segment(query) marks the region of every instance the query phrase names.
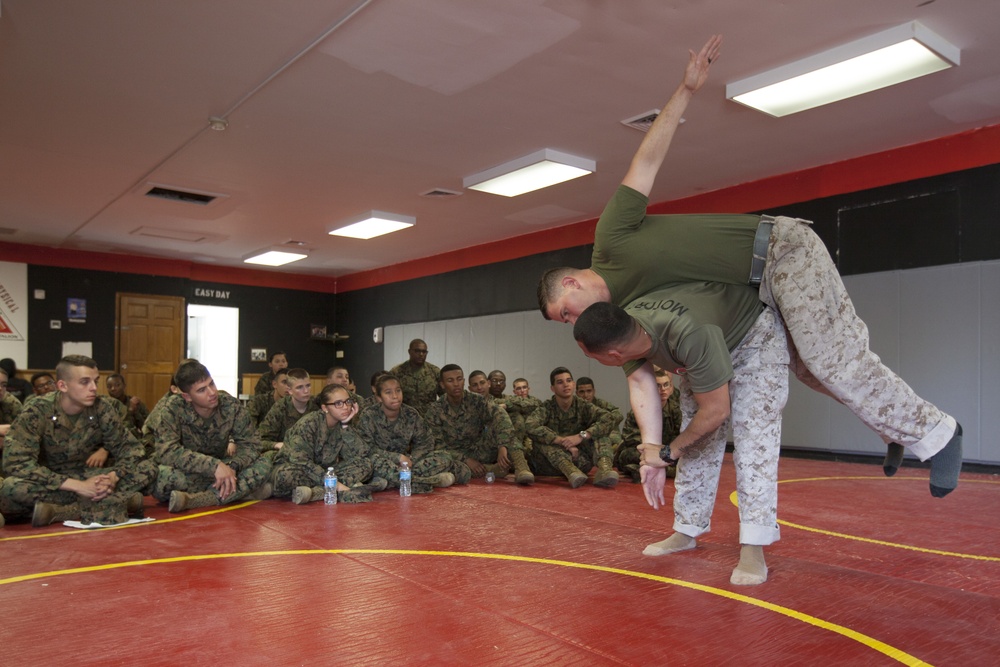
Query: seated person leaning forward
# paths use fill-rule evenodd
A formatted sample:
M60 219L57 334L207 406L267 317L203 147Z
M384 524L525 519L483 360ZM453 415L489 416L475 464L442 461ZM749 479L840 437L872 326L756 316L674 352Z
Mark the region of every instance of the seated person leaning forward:
M288 395L275 402L257 428L257 435L260 441L261 452L266 454L273 460L273 451L281 449L287 430L305 415L318 409L311 395L311 379L306 369L296 368L287 371Z
M446 453L433 451L433 441L422 418L415 408L403 404L403 393L398 379L390 374L384 374L375 380L374 386L379 403L376 407L363 409L358 418L356 429L363 440L375 449L375 474L386 479L392 487L398 488L398 467L404 461L409 463L412 474L411 489L413 493L430 493L434 487L450 487L456 480L456 473L467 475L460 483L467 483L471 474L468 466L455 462Z
M612 467L613 450L607 436L616 426L614 416L575 395L575 384L571 373L566 367L557 367L549 374L553 397L536 409L526 420L526 432L532 440L531 463L537 475L565 475L574 489L583 485L587 479L587 473L596 461L598 469L594 483L597 487L610 488L617 484L618 474Z
M259 500L270 496L271 488L266 481L271 469L271 460L259 455L259 443L246 410L237 399L217 389L208 369L199 362L191 360L181 364L173 379L181 393L165 399L155 432L155 446L159 472L151 494L161 502L167 502L170 512L232 503L248 497ZM235 446L235 453L229 455L227 451L231 440Z
M479 395L466 391L464 385L464 372L458 365L448 364L440 371L440 384L444 392L444 397L426 409L425 420L434 442L434 451L447 453L460 467L467 466L470 472L455 474L458 480L485 476L488 471L502 476L507 474L509 466L507 462L508 449L512 444L512 426L509 418L504 410Z
M662 436L665 442L671 442L680 434L682 420L680 408L680 390L674 386L672 376L667 370L654 366L655 381L658 389L662 416ZM642 443L641 433L634 411L629 411L622 429L622 442L615 451L614 460L615 467L631 477L633 483L641 483L641 454L638 448ZM668 465L665 469L666 477L675 477L676 465Z
M338 500L348 503L371 502L373 492L387 488L387 481L380 477L373 477L375 452L349 424L358 413L359 407L346 388L336 383L324 387L318 398L319 409L304 416L286 434L285 443L276 456L271 478L275 497L291 497L295 504L301 505L322 499L324 494L324 477L329 467L333 467L337 475Z
M109 399L97 396L98 368L93 359L78 355L62 357L56 368L57 390L35 400L15 419L3 451L3 467L8 476L0 489L0 511L9 517L31 517L33 526L44 526L55 521L80 520L86 523L114 524L124 522L128 516L142 516L142 491L156 476L155 464L143 460L143 447L121 422ZM113 455L114 466L105 468L87 467L87 460L102 446Z

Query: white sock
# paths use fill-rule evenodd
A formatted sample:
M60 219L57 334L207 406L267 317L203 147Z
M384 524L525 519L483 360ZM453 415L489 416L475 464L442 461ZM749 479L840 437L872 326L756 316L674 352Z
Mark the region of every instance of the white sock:
M682 551L693 549L696 547L696 539L678 532L676 532L669 537L659 542L648 545L643 551L643 555L654 556L660 556Z
M734 569L730 582L735 585L758 585L764 583L767 578L768 569L764 560L763 547L758 545L742 545L739 565Z

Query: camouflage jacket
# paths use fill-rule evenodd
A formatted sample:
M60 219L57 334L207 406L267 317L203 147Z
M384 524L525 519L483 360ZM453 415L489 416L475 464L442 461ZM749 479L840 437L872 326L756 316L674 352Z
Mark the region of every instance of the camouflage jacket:
M462 402L457 406L453 406L446 397L432 404L425 416L426 425L433 441L435 450L444 449L466 450L471 448L488 429L494 434L498 447L509 447L513 431L510 419L505 411L494 402L488 401L479 395L465 390Z
M247 410L255 427L258 427L264 418L275 403L274 392L272 391L266 394L253 395L248 401L246 405Z
M422 416L426 417L429 407L435 403L442 392L439 381L440 369L432 364L426 362L418 367L413 367L408 360L392 368L389 372L399 380L403 393L404 404L414 407Z
M381 407L367 408L356 418L357 422L355 427L358 433L366 443L389 452L408 455L411 459L416 460L432 451L434 444L423 420L415 409L404 404L401 408L399 417L394 421L389 421Z
M592 403L598 407L606 411L611 413L614 419L615 428L622 423L624 417L620 409L610 402L595 396L593 399Z
M308 414L299 420L286 434L283 448L279 450L275 458L274 465L291 464L310 469L322 477L328 467L335 467L343 461L359 458L373 459L375 455L374 451L353 428L336 423L332 427L328 426L325 413L317 410Z
M11 394L6 392L2 401L0 401L0 424L13 424L14 421L21 412L23 408L21 401Z
M254 395L273 394L274 390L272 385L275 375L273 371L269 370L262 374L255 386Z
M680 392L676 387L662 410L662 442L668 444L679 435L681 429ZM630 411L623 426L622 433L623 441L622 446L636 446L641 444L641 434L633 411Z
M193 406L180 395L175 395L165 399L155 427L156 460L162 465L201 475L213 475L219 463L224 461L237 472L249 467L258 456L259 442L246 411L237 399L226 393L219 391L217 408L210 417L204 418L197 414ZM236 443L236 452L233 457L227 457L226 451L231 438Z
M94 405L85 408L80 414L72 416L66 414L60 405L61 392L55 391L37 399L24 409L13 425L7 437L3 451L3 469L8 476L20 478L42 486L49 490L57 490L67 477L82 478L88 457L103 446L110 453L113 462L112 467L120 478L125 477L143 457L144 450L137 440L123 425L110 399L98 396Z
M612 414L574 395L568 410L562 410L558 405L554 396L546 401L526 419L526 431L533 441L544 444L552 444L556 437L575 435L585 430L595 439L610 434L617 425Z
M122 399L111 399L116 400L126 407L124 420L127 427L131 429L137 434L141 433L144 424L149 414L149 410L140 399L134 412L128 409L132 397L127 395Z
M257 435L260 441L261 452L273 449L275 443L284 441L287 431L305 415L319 410L314 400L310 399L307 403L305 412L299 413L293 404L291 396L286 396L272 406L257 428Z

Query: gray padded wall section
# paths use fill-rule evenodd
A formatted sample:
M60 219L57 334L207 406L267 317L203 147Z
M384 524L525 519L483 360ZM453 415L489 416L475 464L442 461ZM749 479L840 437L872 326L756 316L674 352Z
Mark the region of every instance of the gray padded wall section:
M993 261L851 276L844 279L860 317L869 325L872 349L920 394L957 418L963 424L966 461L1000 464L1000 439L983 436L1000 432L1000 262ZM457 362L468 374L473 369L505 371L510 394L514 377L526 376L536 398L550 398L548 375L552 368L564 364L578 377L588 375L596 382L598 395L628 411L628 395L624 377L619 369L605 367L584 357L572 339L570 326L544 320L536 311L386 327L385 358L386 368L408 358L406 348L411 338L424 338L430 350L427 360L438 366ZM882 441L843 406L808 389L792 378L783 424L783 446L848 453L885 453Z

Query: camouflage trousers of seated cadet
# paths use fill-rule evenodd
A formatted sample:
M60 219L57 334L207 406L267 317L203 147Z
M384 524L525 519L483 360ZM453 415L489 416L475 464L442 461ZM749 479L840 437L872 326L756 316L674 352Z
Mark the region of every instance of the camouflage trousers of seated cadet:
M159 472L151 490L151 495L160 502L169 502L171 493L174 490L191 493L214 490L215 476L186 472L169 466L159 465ZM257 457L250 467L240 470L235 470L237 478L236 490L227 497L220 500L220 504L228 504L242 499L267 481L272 469L272 461L266 457ZM223 462L232 467L232 462L224 459Z
M297 486L322 487L324 483L325 468L294 463L281 463L273 468L271 475L274 497L290 497ZM334 466L337 477L339 483L349 487L369 481L373 475L374 467L371 460L363 457L359 457L339 462Z
M534 442L527 460L531 471L537 476L546 476L563 477L564 475L559 468L560 461L569 461L581 471L586 474L596 465L597 455L591 439L579 446L577 458L573 458L569 451L558 445L547 445Z
M72 491L50 490L36 483L14 477L7 477L0 488L0 512L10 519L30 519L36 502L66 505L77 503L80 508L80 520L85 523L98 523L108 525L127 521L126 501L132 494L139 492L144 494L157 475L157 467L152 461L142 460L135 466L135 470L119 480L114 493L102 500L94 502L83 498ZM70 478L82 480L110 472L113 468L88 468L67 474Z
M453 464L447 471L454 474L458 483L467 483L469 476L476 477L485 476L472 473L465 461L468 457L483 464L486 472L492 472L496 475L506 475L510 470L501 467L497 463L499 453L497 444L492 437L484 435L470 446L460 449L444 449L433 451L434 455L442 454L448 456Z
M413 461L412 468L412 478L431 477L441 473L450 472L454 473L457 481L460 477L456 463L445 451L434 451ZM373 461L374 476L386 479L390 488L399 488L398 460L399 453L381 450L375 453ZM462 463L463 467L468 468Z

